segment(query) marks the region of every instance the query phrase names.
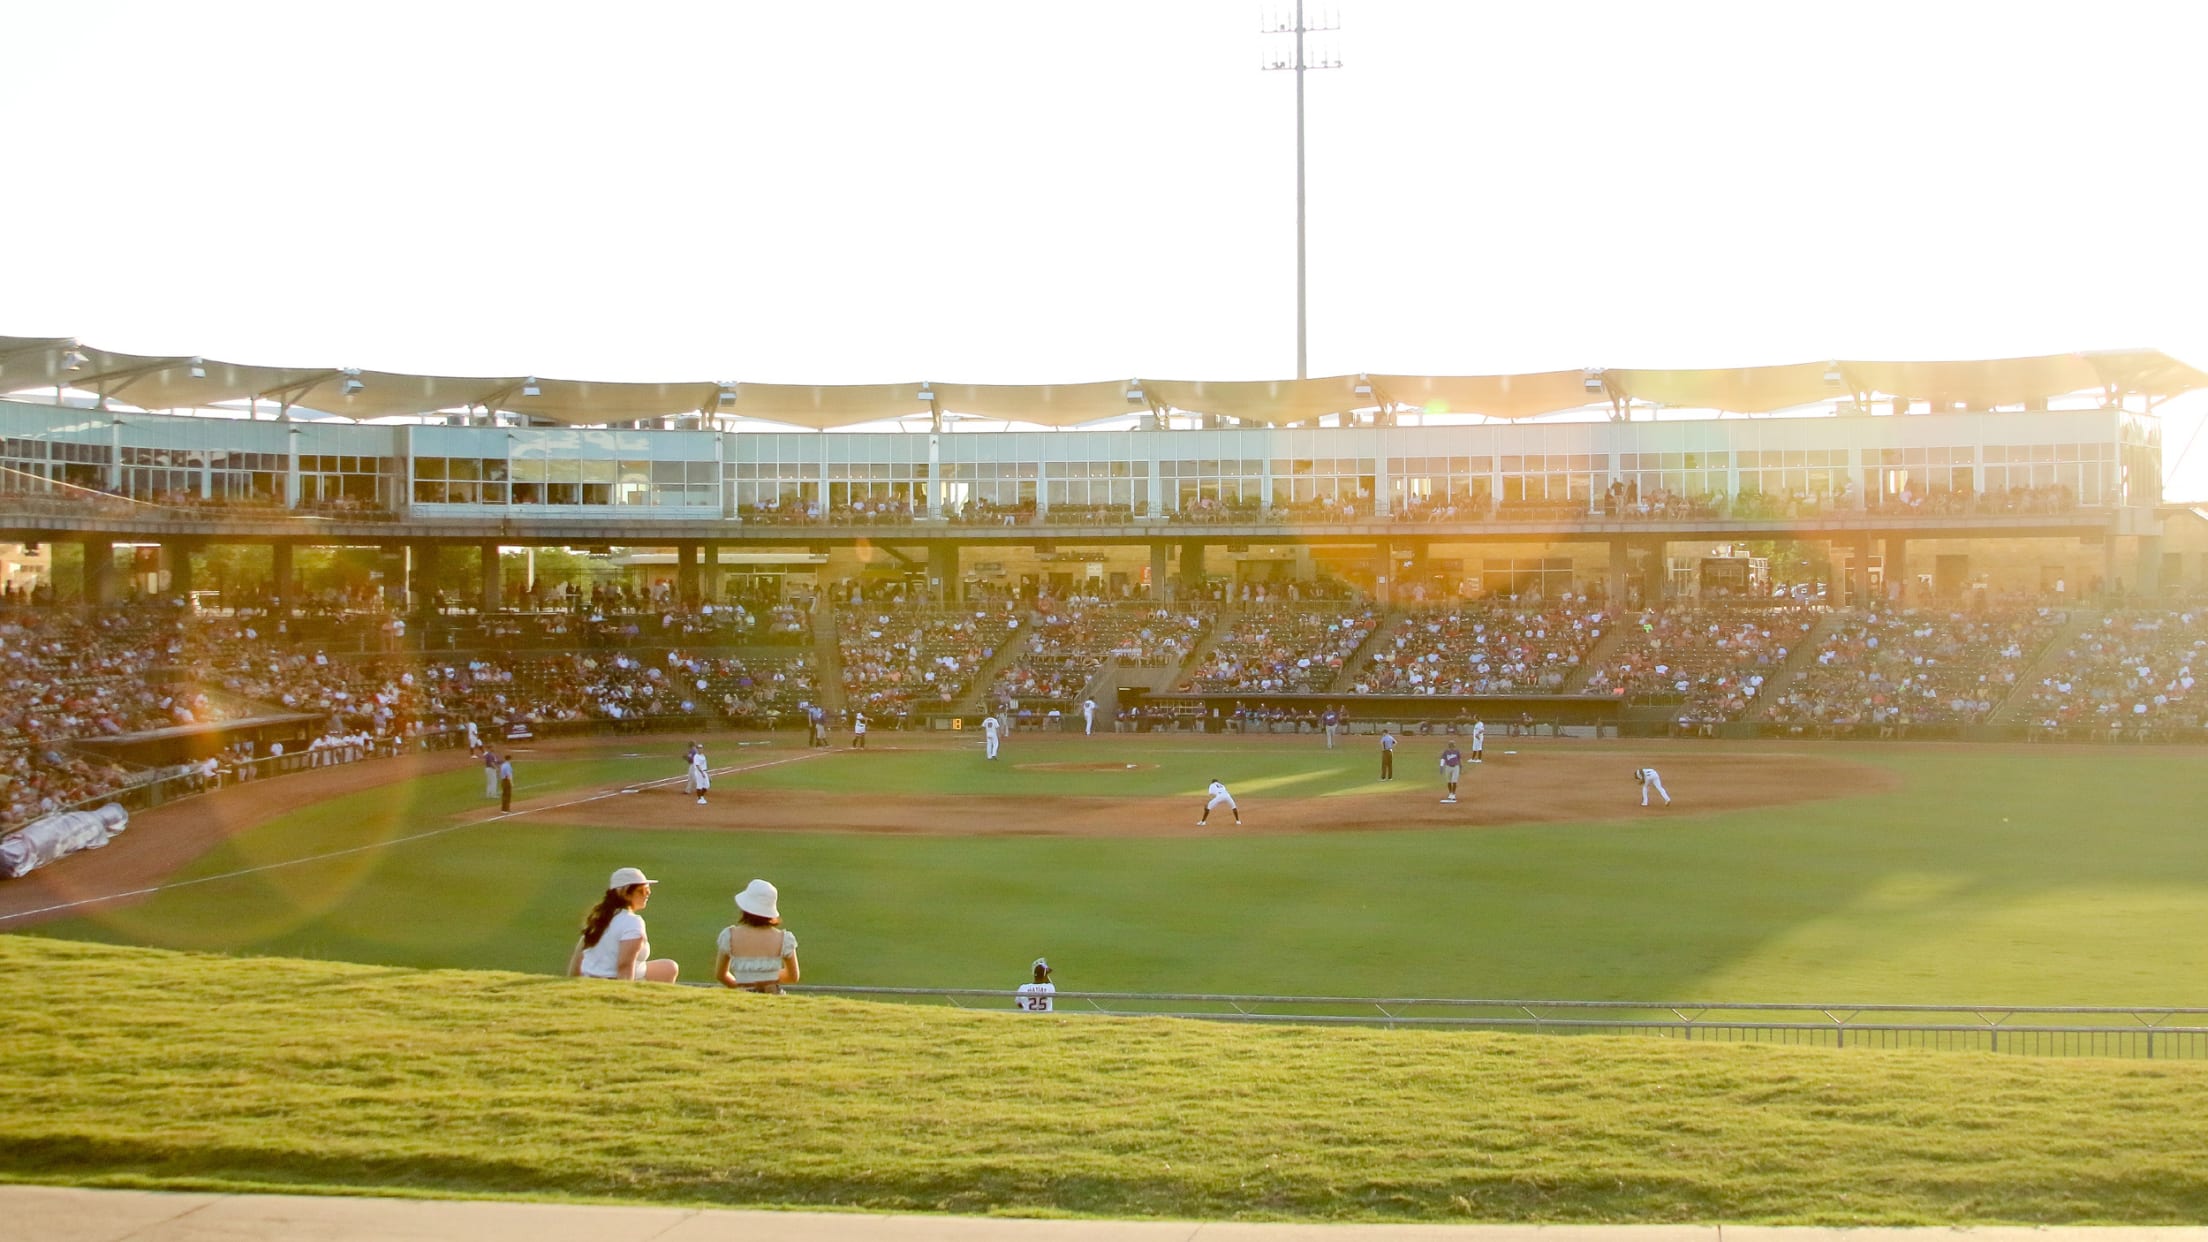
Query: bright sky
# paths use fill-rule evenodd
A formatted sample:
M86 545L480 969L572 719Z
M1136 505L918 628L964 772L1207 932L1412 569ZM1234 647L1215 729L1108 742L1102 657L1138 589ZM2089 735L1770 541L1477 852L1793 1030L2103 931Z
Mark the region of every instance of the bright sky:
M818 383L1288 377L1294 373L1294 74L1261 72L1261 18L1293 4L1198 0L585 4L143 4L83 0L12 10L0 107L17 136L0 269L0 335L72 335L120 351L457 374ZM2198 168L2208 131L2198 80L2208 4L2135 2L1533 3L1346 0L1325 43L1345 64L1308 77L1310 372L1482 373L1567 367L1744 365L1832 358L1946 358L2151 346L2208 368L2208 266ZM2177 464L2208 397L2171 406L2167 456ZM2176 465L2175 493L2208 498L2208 446Z

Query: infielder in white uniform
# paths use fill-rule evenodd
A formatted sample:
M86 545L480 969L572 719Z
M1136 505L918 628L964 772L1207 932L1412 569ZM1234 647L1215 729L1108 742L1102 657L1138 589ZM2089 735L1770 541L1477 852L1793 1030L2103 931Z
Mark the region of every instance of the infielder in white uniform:
M1046 959L1037 958L1032 967L1033 982L1021 985L1017 990L1014 1008L1031 1013L1053 1013L1055 988L1051 980L1051 969Z
M696 794L696 805L707 805L706 793L710 788L710 776L707 758L701 747L694 744L690 752L689 771L692 792Z
M1207 790L1208 800L1198 826L1204 826L1208 820L1208 816L1213 809L1224 806L1232 812L1237 825L1241 825L1238 806L1223 783L1215 779L1209 783Z
M482 748L477 724L471 720L464 724L466 741L471 757L478 756Z
M997 716L989 715L984 718L983 723L985 750L985 758L992 760L998 757L1000 742L1000 724Z
M865 749L868 723L866 718L862 712L853 712L853 734L850 746L855 749Z
M1485 728L1484 721L1475 717L1471 730L1471 762L1476 764L1483 762Z
M1093 699L1085 699L1082 704L1081 709L1084 722L1084 736L1093 735L1094 716L1097 705Z
M1665 806L1671 805L1671 801L1661 781L1659 772L1652 768L1635 768L1634 777L1641 788L1641 805L1646 808L1649 804L1649 794L1651 790L1661 797Z

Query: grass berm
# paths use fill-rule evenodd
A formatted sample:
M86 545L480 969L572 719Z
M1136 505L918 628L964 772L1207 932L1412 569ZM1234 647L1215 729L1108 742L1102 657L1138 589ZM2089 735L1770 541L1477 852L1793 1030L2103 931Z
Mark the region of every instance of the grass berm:
M1449 1033L1235 1026L1168 1020L1014 1014L593 983L531 975L213 956L8 935L0 938L0 1034L9 1104L0 1114L0 1179L77 1185L966 1212L1338 1221L2191 1224L2208 1218L2207 1065Z

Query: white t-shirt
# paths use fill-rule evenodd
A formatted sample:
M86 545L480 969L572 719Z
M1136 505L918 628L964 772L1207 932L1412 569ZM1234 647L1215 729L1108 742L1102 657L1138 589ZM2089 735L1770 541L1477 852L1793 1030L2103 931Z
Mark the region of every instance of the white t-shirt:
M1051 982L1034 982L1019 986L1014 1007L1025 1012L1046 1013L1053 1012L1055 987Z
M580 973L586 977L609 979L615 978L620 958L620 943L625 940L640 940L644 942L639 951L636 963L639 976L649 956L649 947L644 920L634 910L622 910L615 913L597 943L585 950L580 966Z
M989 716L984 718L983 727L986 732L993 735L997 732L1000 726L997 718L993 716Z

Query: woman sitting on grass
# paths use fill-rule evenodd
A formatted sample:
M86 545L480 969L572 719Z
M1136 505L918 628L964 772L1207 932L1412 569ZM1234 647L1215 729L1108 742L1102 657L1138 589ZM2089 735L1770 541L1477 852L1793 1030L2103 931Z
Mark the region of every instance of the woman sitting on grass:
M740 912L738 922L724 929L718 938L715 974L724 987L764 993L781 993L781 985L800 982L796 937L779 926L778 892L774 885L756 878L733 898Z
M674 983L680 971L677 962L666 959L651 960L645 923L638 913L648 902L654 882L634 867L623 867L612 873L605 896L588 912L566 972L569 977L650 981Z

